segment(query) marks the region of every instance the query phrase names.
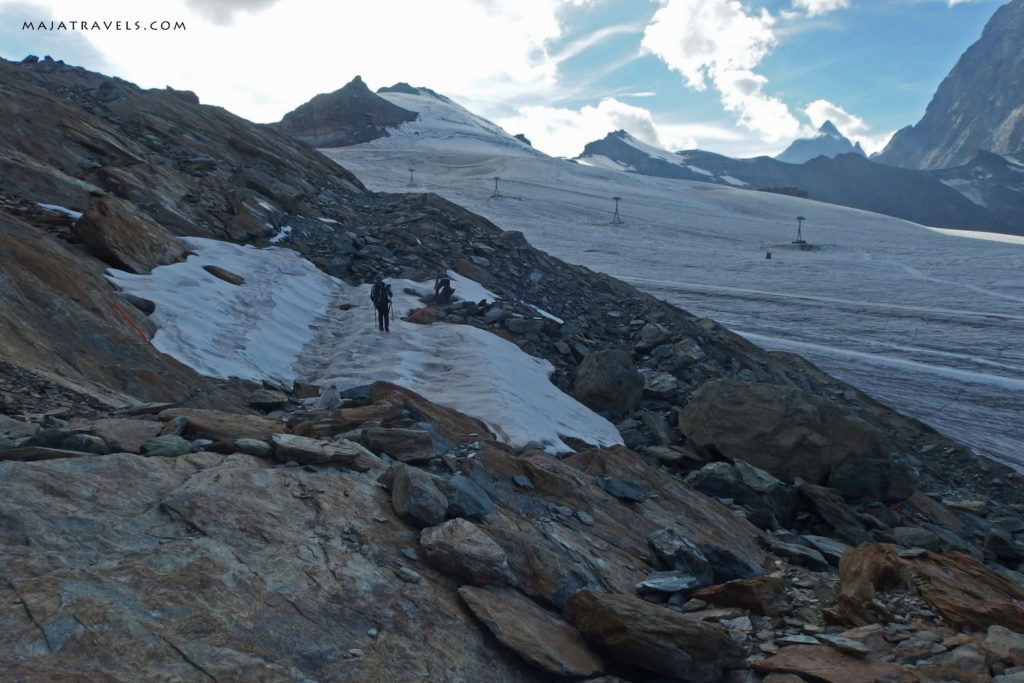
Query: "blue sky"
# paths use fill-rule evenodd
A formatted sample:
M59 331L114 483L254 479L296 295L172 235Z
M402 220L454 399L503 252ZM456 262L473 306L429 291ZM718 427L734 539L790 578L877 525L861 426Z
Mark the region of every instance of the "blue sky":
M19 60L28 54L46 55L150 87L194 90L204 103L219 105L256 122L273 122L318 93L334 91L359 74L374 89L401 81L434 89L514 133L523 133L542 151L555 156L576 156L586 143L622 127L645 142L672 150L698 148L738 157L774 154L829 120L868 151L878 151L895 129L918 122L938 85L1004 0L417 0L378 0L358 3L305 0L169 0L146 4L122 0L0 0L0 57ZM41 30L39 22L63 21L65 29ZM154 22L184 23L184 29L161 30Z

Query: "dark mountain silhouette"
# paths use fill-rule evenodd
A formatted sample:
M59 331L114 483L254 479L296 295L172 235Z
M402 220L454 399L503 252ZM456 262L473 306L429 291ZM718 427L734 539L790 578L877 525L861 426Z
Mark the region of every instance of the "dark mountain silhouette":
M393 104L373 93L357 75L352 81L340 89L328 94L320 94L284 116L282 120L272 126L281 132L315 147L337 147L365 142L388 135L387 128L417 119L417 114Z
M624 131L616 131L586 146L580 160L592 156L602 156L621 165L624 170L652 176L701 181L751 189L769 190L893 216L931 226L1024 234L1024 220L1015 193L1007 189L1006 183L1016 180L1012 164L1003 160L1002 167L995 160L987 159L986 171L979 171L976 165L941 172L924 172L876 163L857 153L838 154L833 158L818 156L802 164L794 164L767 157L737 159L696 149L658 155ZM1002 199L984 205L983 195Z

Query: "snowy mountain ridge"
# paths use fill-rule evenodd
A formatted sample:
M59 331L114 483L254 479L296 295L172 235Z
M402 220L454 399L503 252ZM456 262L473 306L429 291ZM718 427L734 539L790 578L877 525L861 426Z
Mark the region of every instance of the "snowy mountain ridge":
M840 154L853 153L865 157L867 156L859 143L853 144L839 131L831 121L825 121L819 129L815 136L796 140L785 150L773 158L787 163L800 164L819 156L834 157Z

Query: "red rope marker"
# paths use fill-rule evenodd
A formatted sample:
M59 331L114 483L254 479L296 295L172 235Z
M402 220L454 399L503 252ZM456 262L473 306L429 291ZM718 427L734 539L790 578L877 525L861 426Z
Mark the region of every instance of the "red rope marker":
M113 303L113 305L117 311L121 314L136 332L151 346L153 346L153 344L145 334L131 319L127 314L117 303Z

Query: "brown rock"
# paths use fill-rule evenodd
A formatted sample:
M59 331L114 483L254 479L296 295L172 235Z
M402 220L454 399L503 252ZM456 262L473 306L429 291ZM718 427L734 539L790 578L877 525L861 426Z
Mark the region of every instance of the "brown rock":
M776 655L753 663L754 669L762 674L779 673L797 674L804 680L822 681L826 683L875 683L879 680L885 680L915 682L920 680L905 667L879 662L872 662L842 653L828 646L820 645L792 645L781 649Z
M627 352L615 349L592 352L587 355L580 364L573 385L573 395L582 403L596 411L620 415L630 412L636 405L643 393L644 381Z
M921 550L906 551L895 545L870 543L846 551L841 558L839 567L840 585L839 602L851 614L874 598L877 591L899 588L915 590L955 629L967 626L980 631L998 625L1024 633L1024 588L1011 582L971 557L957 552L938 554Z
M183 260L186 252L184 247L165 229L131 203L109 195L104 195L92 201L74 227L74 231L85 246L99 258L112 266L135 273L147 273L155 267Z
M474 614L494 635L498 640L533 665L552 674L569 677L589 677L603 672L603 663L587 646L579 631L555 615L539 607L516 591L509 589L462 587L458 592Z
M281 431L282 425L279 420L252 415L245 415L212 410L173 408L159 412L158 417L164 421L169 421L177 417L185 417L188 422L187 432L193 437L202 437L217 441L228 441L238 438L268 439L271 434Z
M775 616L788 612L790 608L786 603L782 582L774 576L766 575L749 579L740 579L698 589L691 593L691 597L709 602L716 605L736 607L762 615Z
M742 648L723 629L630 596L605 594L583 589L568 600L566 616L584 635L588 640L607 652L609 656L625 664L679 680L694 682L720 680L723 669L740 667L744 658Z
M113 418L107 418L92 422L91 429L93 433L109 442L115 442L120 445L122 451L130 453L140 453L142 443L158 435L163 427L163 423L157 421Z
M410 464L426 463L435 457L430 435L427 431L401 428L368 427L360 431L360 441L367 448L377 454L385 453L393 459Z
M420 536L420 544L428 560L442 570L456 575L476 586L490 585L503 586L509 583L510 571L506 556L501 547L478 526L462 518L455 518L439 526L422 529Z
M203 270L224 281L237 286L245 283L245 278L224 268L214 265L204 265Z
M33 446L22 447L0 450L0 461L24 461L28 462L69 458L89 457L95 455L91 453L57 448L52 448Z

